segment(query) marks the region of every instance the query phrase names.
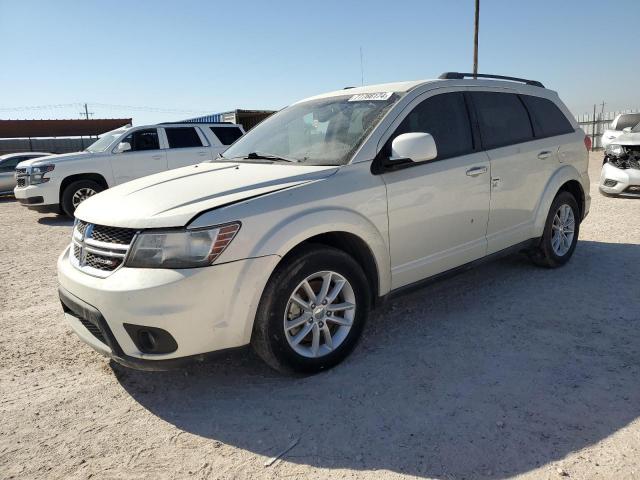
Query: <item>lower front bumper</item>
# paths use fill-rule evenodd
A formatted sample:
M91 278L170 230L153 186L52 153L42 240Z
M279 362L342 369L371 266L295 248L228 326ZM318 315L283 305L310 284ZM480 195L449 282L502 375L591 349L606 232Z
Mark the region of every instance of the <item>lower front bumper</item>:
M38 210L47 208L51 209L59 206L58 185L52 182L47 182L47 183L14 188L14 196L19 203L32 209L36 209Z
M640 196L640 190L636 194L633 187L640 187L640 170L634 168L622 169L608 163L605 163L602 168L599 188L601 192L610 195L619 195ZM608 186L604 183L608 181L616 181L615 185Z
M126 355L123 351L101 313L93 307L60 287L59 295L66 318L69 324L78 336L86 343L102 354L125 366L141 370L149 370L153 371L174 369L184 367L193 363L201 362L212 357L227 353L231 350L241 349L245 347L232 348L172 359L156 360L143 359Z
M179 270L120 268L105 278L93 277L77 269L70 263L68 248L58 259L58 275L61 299L67 320L82 340L100 352L127 366L149 369L165 369L207 356L211 353L247 345L250 341L256 310L264 287L279 258L271 256L249 259L201 268ZM130 332L132 327L158 329L168 333L178 347L167 353L150 353L141 350Z

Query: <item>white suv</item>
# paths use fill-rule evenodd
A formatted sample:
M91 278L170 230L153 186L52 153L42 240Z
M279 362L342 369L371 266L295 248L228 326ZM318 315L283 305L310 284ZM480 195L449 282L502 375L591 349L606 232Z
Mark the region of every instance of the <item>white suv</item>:
M556 93L533 81L465 79L468 74L447 73L435 80L385 84L336 91L297 102L264 121L235 143L221 159L136 180L92 197L79 207L71 245L58 257L59 292L66 318L79 336L97 350L126 365L142 368L164 368L217 351L251 344L267 363L282 371L314 372L338 363L353 349L372 307L381 299L427 279L501 253L525 250L537 264L556 268L569 260L576 246L580 225L590 206L586 137Z
M165 124L121 128L105 134L83 152L49 156L45 158L21 162L16 169L16 185L14 192L16 199L25 206L42 212L61 211L72 217L78 205L87 198L105 189L134 179L170 169L194 164L214 158L245 133L242 126L234 124L222 124L164 123Z

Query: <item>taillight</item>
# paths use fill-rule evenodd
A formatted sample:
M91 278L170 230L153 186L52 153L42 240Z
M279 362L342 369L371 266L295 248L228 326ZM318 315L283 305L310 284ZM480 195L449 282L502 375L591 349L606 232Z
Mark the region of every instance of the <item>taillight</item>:
M584 144L587 151L591 151L592 146L592 142L591 138L587 135L585 135L584 140Z

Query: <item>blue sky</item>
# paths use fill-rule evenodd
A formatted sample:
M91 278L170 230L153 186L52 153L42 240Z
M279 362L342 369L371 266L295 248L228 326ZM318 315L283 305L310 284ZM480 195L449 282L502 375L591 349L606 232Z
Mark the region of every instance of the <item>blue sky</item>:
M433 78L445 70L470 71L472 63L473 0L423 1L253 1L52 1L0 0L0 118L79 118L77 105L24 111L27 106L62 105L86 102L96 117L133 116L135 123L171 120L236 108L277 109L306 96L361 83L359 46L364 52L364 83ZM521 1L481 0L480 71L538 79L559 93L573 112L579 114L592 110L593 103L606 102L605 111L640 107L640 56L636 35L625 31L632 19L640 19L640 0L622 0L606 3L587 0ZM134 109L104 105L126 105L146 108Z

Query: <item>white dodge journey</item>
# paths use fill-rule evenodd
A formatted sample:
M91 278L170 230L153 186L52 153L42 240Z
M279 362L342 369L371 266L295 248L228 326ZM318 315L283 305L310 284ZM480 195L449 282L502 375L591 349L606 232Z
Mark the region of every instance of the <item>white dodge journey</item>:
M449 72L434 80L386 84L340 90L303 100L280 111L237 140L219 159L134 180L93 196L78 206L72 240L57 262L61 300L67 321L84 342L123 365L159 370L218 351L250 344L268 364L282 371L314 372L337 364L354 348L372 308L382 299L420 282L506 252L525 251L536 264L558 268L571 258L590 203L585 136L557 95L537 81L486 75L471 80L467 74Z

